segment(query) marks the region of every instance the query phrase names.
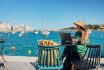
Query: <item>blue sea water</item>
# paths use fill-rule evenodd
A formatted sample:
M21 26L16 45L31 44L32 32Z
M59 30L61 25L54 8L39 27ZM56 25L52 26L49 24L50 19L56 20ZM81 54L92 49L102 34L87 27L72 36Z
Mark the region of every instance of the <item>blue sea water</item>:
M59 32L49 32L51 33L47 36L45 37L44 38L40 32L37 34L35 34L31 32L27 32L22 35L24 36L19 36L20 33L18 32L14 34L10 33L12 32L6 33L2 33L1 31L0 36L0 38L4 38L5 40L4 44L3 49L5 55L14 56L37 56L38 54L38 47L37 43L39 40L46 39L52 40L56 42L60 45L61 44L61 40L60 37ZM102 52L101 56L104 57L104 32L98 31L92 31L89 38L89 42L92 44L102 44L101 52ZM63 52L64 48L63 46L60 46L61 50L61 54ZM16 47L16 50L15 51L11 50L11 47ZM76 32L70 31L71 34L73 34Z

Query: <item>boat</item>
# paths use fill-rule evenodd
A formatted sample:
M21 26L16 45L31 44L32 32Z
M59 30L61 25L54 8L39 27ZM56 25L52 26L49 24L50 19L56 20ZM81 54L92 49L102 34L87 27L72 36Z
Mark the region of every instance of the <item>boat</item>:
M15 34L17 32L13 31L12 34Z
M41 34L44 36L48 36L46 35L50 34L50 32L46 30L42 30L44 31L41 31Z
M91 29L89 29L87 30L90 35L91 33Z
M32 33L34 34L38 34L39 32L34 30Z
M24 36L22 35L26 32L22 31L24 32L20 32L19 37Z

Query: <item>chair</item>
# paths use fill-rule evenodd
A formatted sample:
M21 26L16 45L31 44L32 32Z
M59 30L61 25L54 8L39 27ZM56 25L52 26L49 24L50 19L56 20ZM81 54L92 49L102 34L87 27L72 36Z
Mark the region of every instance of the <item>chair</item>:
M0 67L3 66L5 70L6 68L6 62L4 58L3 51L4 39L0 39L0 56L2 59L2 61L0 63Z
M62 69L63 67L62 60L60 58L60 53L59 55L60 49L60 47L58 46L38 46L39 53L38 56L38 62L37 69L45 69L49 70L49 69L53 70L58 69Z
M87 49L83 59L79 60L74 60L70 63L72 63L72 67L73 65L74 67L79 69L82 70L98 70L100 68L100 64L101 50L101 45L87 45L88 49Z

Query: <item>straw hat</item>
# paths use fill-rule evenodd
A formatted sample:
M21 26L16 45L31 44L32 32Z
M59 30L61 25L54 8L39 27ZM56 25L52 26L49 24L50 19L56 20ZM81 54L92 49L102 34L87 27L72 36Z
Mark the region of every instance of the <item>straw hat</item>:
M85 30L86 32L85 23L81 21L78 21L74 23L76 26L80 26L82 30Z

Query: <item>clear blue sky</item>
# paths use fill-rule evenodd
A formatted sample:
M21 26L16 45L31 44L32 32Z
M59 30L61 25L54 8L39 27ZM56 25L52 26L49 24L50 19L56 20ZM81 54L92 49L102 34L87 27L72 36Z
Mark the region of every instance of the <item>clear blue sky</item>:
M46 28L62 28L74 26L73 22L75 22L79 20L83 20L86 24L104 24L104 0L0 0L0 21L4 21L9 22L13 24L24 24L33 26L35 29Z

